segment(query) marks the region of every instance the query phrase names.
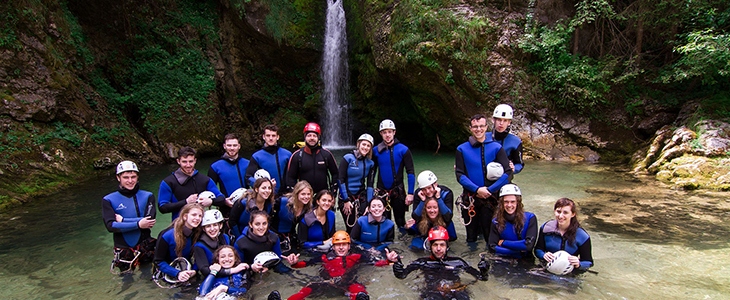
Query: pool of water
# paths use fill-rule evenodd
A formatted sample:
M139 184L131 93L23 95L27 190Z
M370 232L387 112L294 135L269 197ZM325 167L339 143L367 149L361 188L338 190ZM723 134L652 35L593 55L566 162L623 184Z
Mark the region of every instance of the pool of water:
M657 298L726 299L730 293L730 246L728 242L730 209L727 193L673 191L651 180L635 179L611 168L599 165L528 161L524 171L513 180L522 188L525 209L536 213L539 225L552 218L552 205L558 197L568 197L577 201L581 209L580 218L583 226L591 236L596 274L587 273L576 278L542 277L502 262L494 263L489 282L476 282L466 274L461 282L471 283L469 290L473 299L497 298L510 299L631 299ZM108 272L112 254L112 237L102 225L100 199L117 186L110 170L107 176L0 214L0 266L0 299L194 299L194 294L176 289L160 289L150 280L149 267L123 278ZM366 285L372 299L418 299L423 279L416 271L402 281L395 278L390 267L380 268L366 266L359 270L358 281ZM286 298L317 277L319 270L316 265L287 274L266 274L254 285L247 298L263 299L274 288ZM440 183L451 188L458 194L461 190L454 177L452 153L436 155L420 152L414 155L417 173L427 168L438 174ZM483 241L472 247L466 245L463 225L457 223L458 240L452 244L450 252L475 265L486 247ZM141 178L142 188L156 193L161 179L177 166L159 166L142 170ZM408 238L398 236L392 249L400 249L405 263L424 255L407 250ZM152 229L155 236L170 223L170 215L158 214L158 224ZM202 159L197 163L200 170L205 173L213 159ZM344 228L342 221L338 220L338 228ZM343 152L337 151L338 162Z

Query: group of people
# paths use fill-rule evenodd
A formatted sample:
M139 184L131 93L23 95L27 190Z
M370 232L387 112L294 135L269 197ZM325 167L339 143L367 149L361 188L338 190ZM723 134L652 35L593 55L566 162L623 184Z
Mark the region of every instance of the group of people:
M333 154L320 145L321 127L313 122L304 126L304 146L293 153L279 145L278 127L267 124L262 136L265 145L248 159L239 156L240 144L234 133L224 136L224 155L211 165L206 176L196 169L196 151L190 147L180 148L177 159L179 168L160 182L157 207L161 213L171 213L172 224L155 239L149 235L156 218L155 196L139 188L139 169L132 161L122 161L117 167L118 190L104 197L102 204L103 218L108 230L114 233L115 259L111 268L128 273L141 262L154 261L159 277L171 284L186 283L197 277L203 279L198 293L211 300L223 294L242 295L251 285L252 272L285 272L321 261L328 276L340 278L306 286L288 299L302 299L311 294L318 284L336 284L352 299L368 299L366 288L355 281L350 269L362 262L379 266L392 265L395 276L402 279L417 268L441 277L444 269L456 272L463 270L482 280L487 280L489 264L483 256L476 270L459 258L447 256L449 244L457 238L453 217L454 204L460 209L468 243L475 243L480 234L495 255L526 259L537 257L548 263L556 259L555 253L561 249L570 253L569 262L577 269L585 270L592 265L590 238L577 222L575 202L563 197L555 204L555 220L544 223L538 236L536 215L523 210L521 190L510 182L523 168L521 139L508 131L514 113L510 105L500 104L493 112L494 129L487 133L487 117L475 114L470 120L471 137L456 150L455 175L464 190L455 203L452 189L439 184L436 174L428 170L421 172L416 179L412 155L408 147L397 141L395 123L387 118L378 125L382 141L376 145L371 134L362 134L357 140L355 151L345 154L338 166ZM413 234L410 248L430 250L430 256L404 266L398 254L387 247L394 242L396 230ZM298 260L302 250L325 253L307 262ZM334 209L339 210L346 230L336 230ZM428 289L443 294L459 290L451 288L447 290ZM412 217L406 221L406 214L410 209ZM281 296L272 292L270 300Z

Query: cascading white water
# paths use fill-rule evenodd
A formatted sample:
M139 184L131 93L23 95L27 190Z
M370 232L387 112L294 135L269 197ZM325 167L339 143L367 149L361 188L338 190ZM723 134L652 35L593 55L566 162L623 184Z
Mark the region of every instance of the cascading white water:
M344 9L341 0L327 0L328 4L326 19L324 47L321 72L324 86L322 97L324 105L324 120L323 125L324 145L329 148L344 148L350 146L351 136L348 99L349 83L347 52L346 22Z

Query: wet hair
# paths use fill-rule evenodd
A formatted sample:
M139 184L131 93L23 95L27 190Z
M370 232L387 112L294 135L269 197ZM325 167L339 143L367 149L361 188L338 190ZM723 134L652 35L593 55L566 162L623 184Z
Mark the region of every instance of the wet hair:
M524 226L524 206L522 202L522 195L513 195L517 197L516 198L516 209L514 213L514 222L515 233L519 236ZM503 202L505 196L500 196L498 203L498 207L495 211L494 217L498 223L495 225L500 233L504 230L505 226L507 214L504 208L504 200Z
M275 194L272 182L267 178L259 178L254 182L254 186L247 198L246 211L250 211L256 207L256 200L259 194L258 190L266 181L271 185L272 191L268 198L264 202L264 206L268 202L273 206Z
M220 245L215 251L213 255L213 262L215 263L219 263L219 256L220 252L224 249L229 249L233 252L234 256L234 266L236 266L241 263L241 260L237 252L233 246L229 245Z
M427 207L429 202L433 201L437 203L438 200L434 197L429 197L424 201L424 205L421 214L421 219L417 225L418 231L423 235L428 235L428 231L433 227L439 226L446 227L446 224L443 218L442 212L439 210L437 217L434 219L429 219L427 212Z
M277 126L273 124L269 124L264 127L264 132L265 134L265 130L273 131L274 132L278 132L279 129L278 126Z
M299 200L299 193L308 188L312 194L313 190L311 186L306 180L303 180L298 182L294 185L292 193L287 194L287 197L289 200L287 204L287 208L293 215L297 209L303 214L304 214L310 211L312 207L312 199L306 205L301 203Z
M555 210L561 207L569 206L571 209L571 211L576 214L570 219L570 223L564 234L564 236L571 245L575 245L575 241L578 227L580 229L580 224L577 218L578 214L577 207L574 201L568 198L561 198L556 201L554 206L554 210Z
M183 146L178 152L178 157L177 155L178 160L180 158L191 156L196 156L196 152L197 153L195 149L189 146Z
M313 202L316 204L315 208L319 206L317 202L325 195L329 195L333 200L333 202L335 198L333 193L330 191L326 189L324 189L320 191L314 196Z
M185 237L183 232L185 225L187 219L188 213L194 209L200 210L201 214L201 223L204 211L204 207L200 204L196 203L189 203L184 206L180 211L179 217L175 219L171 225L173 228L173 232L175 243L176 243L175 252L178 257L182 257L182 251L184 250L186 242ZM192 229L192 235L191 247L196 243L201 233L201 227L200 225Z
M470 123L474 121L476 121L482 119L486 119L486 116L482 114L476 114L472 116L469 121L470 121Z
M237 135L233 133L229 133L224 136L224 144L227 141L232 139L239 140L238 136Z

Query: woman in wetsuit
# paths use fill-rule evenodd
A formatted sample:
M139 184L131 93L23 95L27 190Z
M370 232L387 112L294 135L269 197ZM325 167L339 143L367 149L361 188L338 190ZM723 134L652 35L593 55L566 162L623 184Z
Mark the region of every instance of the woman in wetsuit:
M368 134L363 134L358 138L357 147L352 153L345 154L339 166L340 194L339 208L346 225L346 231L350 233L358 218L363 215L369 202L373 197L373 191L375 172L374 163L372 160L373 137Z
M382 198L372 198L368 207L368 213L364 216L359 217L352 229L351 236L355 243L362 246L366 249L374 248L382 252L384 248L393 243L395 234L395 224L392 220L385 218L384 214L385 210L384 204Z
M533 213L524 211L522 200L521 192L518 186L513 184L507 184L502 187L499 194L498 206L491 228L491 232L489 238L489 251L498 255L515 258L520 258L534 262L534 258L532 254L533 248L537 240L537 218Z
M217 208L205 211L201 224L204 233L194 245L192 250L196 268L205 279L210 272L209 266L213 263L214 257L214 252L220 247L226 245L230 245L232 241L228 235L221 232L224 220L222 213ZM244 270L239 266L232 270L226 268L219 275L228 275Z
M440 226L446 228L449 234L450 241L456 240L456 235L455 228L452 221L453 213L442 201L433 197L431 197L423 201L414 210L412 214L413 219L409 220L405 225L409 232L416 235L411 242L410 248L416 250L424 250L424 243L430 229L436 226Z
M210 271L201 285L199 292L200 296L204 296L206 300L217 299L222 294L227 294L234 297L238 297L244 295L252 283L250 279L249 265L241 262L234 248L229 245L223 245L214 252L214 262L210 267ZM223 276L218 273L225 269L230 269L240 265L245 271Z
M272 251L280 257L284 258L291 264L297 263L299 255L293 253L286 256L282 256L279 238L275 232L269 230L268 224L269 216L265 211L255 210L251 214L249 226L244 228L242 234L235 241L234 246L243 262L249 265L254 272L265 272L269 269L260 264L254 263L254 258L260 253L266 251ZM280 263L275 267L278 272L285 272L286 268Z
M265 211L270 214L272 213L274 198L273 185L270 179L263 177L255 181L252 193L232 205L229 221L229 226L234 236L238 237L243 229L249 222L251 212L257 210Z
M282 252L287 254L292 253L296 253L299 249L296 228L297 224L302 220L303 216L311 210L312 204L312 196L313 194L311 185L307 181L303 180L296 183L292 192L280 198L276 201L275 208L277 212L272 218L270 228L280 236Z
M180 212L180 217L175 219L170 226L159 234L157 242L154 261L159 271L178 280L178 282L186 282L196 274L195 270L180 271L170 265L174 259L180 257L185 258L188 262L191 260L193 244L197 241L200 235L200 225L204 209L202 205L197 203L192 203L184 205Z
M574 268L573 272L579 272L588 270L593 264L590 235L581 227L577 218L577 208L575 202L567 198L559 198L554 205L554 211L555 219L547 222L540 227L540 234L535 249L535 255L544 262L552 262L555 258L554 253L560 250L564 250L571 255L568 259Z
M334 203L334 195L328 190L322 190L315 195L316 208L305 214L298 226L298 238L304 249L309 249L316 248L321 251L328 251L332 244L330 239L335 231L335 213L330 209Z

